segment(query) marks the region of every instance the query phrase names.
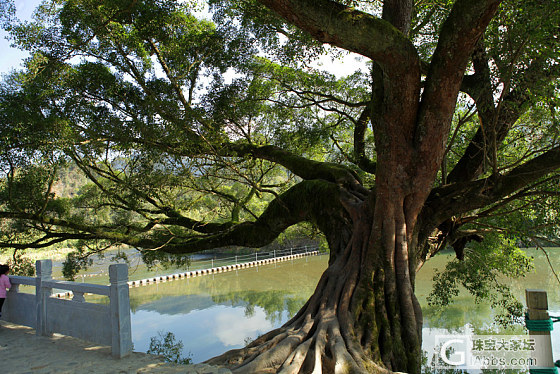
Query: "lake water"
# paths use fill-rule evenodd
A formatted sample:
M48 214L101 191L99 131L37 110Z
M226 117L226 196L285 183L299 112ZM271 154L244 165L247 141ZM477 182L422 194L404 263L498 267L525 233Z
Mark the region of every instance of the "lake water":
M184 357L190 357L196 363L220 354L228 350L241 347L259 335L282 325L301 307L312 293L321 274L327 266L328 256L312 256L291 261L235 271L131 288L132 330L135 351L145 352L149 349L150 338L160 333L172 332L184 345ZM441 255L434 258L427 263L417 276L417 294L424 310L423 348L432 350L436 335L468 332L474 329L486 329L491 327L495 313L488 304L475 304L473 298L462 293L454 304L442 311L426 306L426 298L431 289L434 269L442 269L449 256ZM560 315L560 287L541 252L528 250L535 259L536 271L521 280L508 281L513 292L524 302L525 288L536 288L548 290L549 309L553 315ZM557 327L553 334L553 343L556 359L560 359L560 328ZM560 269L560 249L549 250L554 269ZM518 333L524 333L522 329L517 329Z
M185 357L190 356L195 364L231 349L244 346L245 342L283 324L302 307L312 293L320 276L326 267L329 256L311 256L294 260L223 273L208 275L145 286L130 289L132 316L132 331L135 350L144 352L149 348L150 338L160 332L171 332L184 343Z

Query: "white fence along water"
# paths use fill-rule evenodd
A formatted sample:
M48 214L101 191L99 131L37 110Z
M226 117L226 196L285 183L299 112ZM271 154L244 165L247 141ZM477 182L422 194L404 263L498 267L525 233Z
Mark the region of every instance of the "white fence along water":
M132 352L132 343L129 292L128 277L128 266L124 264L109 265L110 286L52 280L52 260L42 260L36 262L37 277L9 276L13 288L8 293L2 312L2 319L14 323L35 328L37 335L47 336L53 333L58 333L105 345L111 345L113 357L122 358ZM84 293L109 296L109 305L104 305L85 302ZM54 298L52 289L71 291L74 296L72 300ZM35 286L35 294L25 293L19 291L19 285Z
M188 270L189 271L167 275L160 275L153 277L127 282L132 287L144 286L151 284L211 274L219 273L271 264L309 256L324 254L318 250L318 247L305 247L292 248L281 250L275 250L267 252L256 252L248 254L208 259L209 260L196 261L196 266L190 266Z

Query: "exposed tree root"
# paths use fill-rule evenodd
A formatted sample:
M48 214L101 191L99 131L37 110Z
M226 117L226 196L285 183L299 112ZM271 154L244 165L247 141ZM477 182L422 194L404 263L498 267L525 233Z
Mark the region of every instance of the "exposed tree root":
M282 332L273 337L265 336L258 339L244 349L227 352L223 355L212 359L207 363L225 365L231 368L234 373L280 373L284 374L307 373L371 373L361 362L357 362L353 356L349 353L349 349L341 334L339 324L336 318L326 313L315 321L311 320L309 313L305 318L305 322L298 330L287 326L280 329ZM378 367L380 373L387 373L386 369Z
M328 239L331 252L329 266L320 279L314 293L302 309L282 327L260 337L243 349L232 350L206 362L210 364L228 366L235 374L272 373L292 374L301 373L391 373L395 370L419 371L420 340L418 327L421 322L415 303L412 281L408 274L408 265L405 226L388 213L384 225L390 234L382 237L391 239L380 247L368 240L372 221L360 216L358 210L354 216L355 223L351 229L328 230L338 234ZM365 257L372 255L372 249L389 247L384 256L371 256L375 259L363 267ZM392 261L387 268L386 258Z
M347 294L349 284L351 289L355 289L356 281L356 272L344 274L344 270L331 265L321 279L314 295L296 316L281 328L262 336L243 349L231 351L208 361L208 363L228 366L235 373L281 373L285 374L298 373L369 373L373 372L386 373L386 369L374 363L355 342L348 314L349 298ZM341 257L341 262L345 262Z

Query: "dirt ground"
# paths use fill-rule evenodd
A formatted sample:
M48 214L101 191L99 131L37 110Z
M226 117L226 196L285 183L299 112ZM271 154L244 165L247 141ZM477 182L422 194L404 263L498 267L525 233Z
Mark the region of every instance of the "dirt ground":
M112 358L110 347L98 345L71 337L55 334L51 337L36 336L34 329L9 323L4 321L0 321L0 374L80 374L91 373L102 374L106 373L127 374L137 373L172 374L178 373L191 374L223 374L232 373L228 370L201 364L195 365L180 365L163 362L162 357L142 353L134 352L130 355L121 359Z

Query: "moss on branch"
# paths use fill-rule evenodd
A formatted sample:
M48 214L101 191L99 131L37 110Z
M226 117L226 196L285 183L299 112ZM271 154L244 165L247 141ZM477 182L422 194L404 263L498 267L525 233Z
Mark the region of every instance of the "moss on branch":
M273 200L259 218L253 222L244 222L236 225L221 233L205 236L201 236L185 239L175 238L159 248L159 251L176 254L183 254L195 252L202 250L232 245L252 247L261 247L271 242L289 227L303 221L313 222L320 228L326 227L334 216L339 220L344 213L344 209L340 202L340 188L335 184L320 180L310 180L301 182Z
M493 175L487 178L469 182L457 183L436 188L431 193L424 207L421 220L433 222L436 227L450 217L455 216L496 203L535 182L554 171L560 169L560 147L556 147L532 159L503 175Z
M340 201L341 187L337 184L319 179L302 181L274 199L256 221L237 224L229 223L205 223L185 217L168 217L151 221L143 227L138 226L132 227L124 225L94 225L24 212L0 212L1 218L27 221L41 228L49 240L104 239L116 243L126 244L140 249L153 250L176 254L186 254L208 249L232 245L258 247L268 244L289 227L303 221L311 222L324 229L333 217L342 218L345 211ZM18 243L19 248L36 246L41 243L31 242L27 244ZM195 230L200 234L191 234Z
M309 180L318 179L347 186L361 184L359 177L353 170L345 166L338 164L311 160L301 156L295 155L285 150L275 146L270 145L264 146L256 146L248 144L232 144L226 147L226 153L228 148L238 156L248 156L273 162L280 164L293 173L305 180Z

